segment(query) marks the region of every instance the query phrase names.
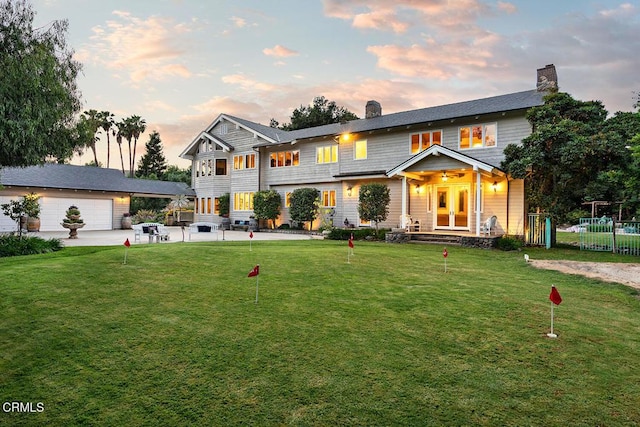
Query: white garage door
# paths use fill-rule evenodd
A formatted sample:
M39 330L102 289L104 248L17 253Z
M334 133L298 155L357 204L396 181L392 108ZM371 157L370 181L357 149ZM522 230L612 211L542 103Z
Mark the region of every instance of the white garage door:
M112 230L112 206L113 204L111 199L87 199L44 197L40 199L41 209L40 220L41 218L41 231L58 231L63 230L61 223L66 214L66 210L72 205L77 206L81 213L81 217L86 224L83 230Z
M12 232L17 230L17 223L12 220L9 216L5 216L2 210L0 208L0 232ZM0 204L9 203L12 199L12 197L0 196ZM21 197L17 196L13 198L17 200Z

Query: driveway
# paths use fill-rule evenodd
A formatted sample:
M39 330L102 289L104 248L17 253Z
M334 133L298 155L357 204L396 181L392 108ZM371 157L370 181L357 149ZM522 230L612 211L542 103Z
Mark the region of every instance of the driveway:
M128 238L131 245L149 244L149 239L144 235L139 243L134 241L134 230L126 230L85 231L79 228L78 233L78 239L68 239L69 232L66 230L51 232L46 232L28 233L29 236L37 236L44 239L55 238L60 239L67 247L76 246L100 246L123 245ZM184 242L223 241L247 241L251 238L249 232L239 231L223 231L221 230L217 233L193 233L190 241L188 229L184 229ZM278 240L306 240L322 237L303 234L263 232L253 232L253 241ZM160 244L174 243L183 241L183 235L180 227L166 227L170 234L170 240L160 242Z

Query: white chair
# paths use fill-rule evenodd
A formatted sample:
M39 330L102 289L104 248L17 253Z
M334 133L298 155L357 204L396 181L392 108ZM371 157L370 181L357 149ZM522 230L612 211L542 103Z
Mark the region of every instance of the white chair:
M497 216L493 215L485 221L485 223L481 225L480 230L484 236L486 234L491 235L492 231L495 232L495 229L497 221Z

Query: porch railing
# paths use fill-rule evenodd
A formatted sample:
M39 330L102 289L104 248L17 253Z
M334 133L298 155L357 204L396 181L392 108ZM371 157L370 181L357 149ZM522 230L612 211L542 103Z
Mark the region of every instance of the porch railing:
M534 213L529 213L528 216L527 226L525 234L525 244L531 246L544 246L549 248L551 243L550 228L550 219L546 214Z

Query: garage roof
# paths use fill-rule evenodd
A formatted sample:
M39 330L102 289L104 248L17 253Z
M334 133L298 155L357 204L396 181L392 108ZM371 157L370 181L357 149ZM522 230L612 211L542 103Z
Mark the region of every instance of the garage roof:
M47 164L39 166L32 166L23 168L15 167L4 167L0 169L0 184L9 187L29 187L55 189L67 189L93 191L102 191L126 193L136 196L156 197L161 196L172 197L178 195L195 196L195 191L182 182L161 181L144 179L127 178L120 170L95 167L60 164Z

